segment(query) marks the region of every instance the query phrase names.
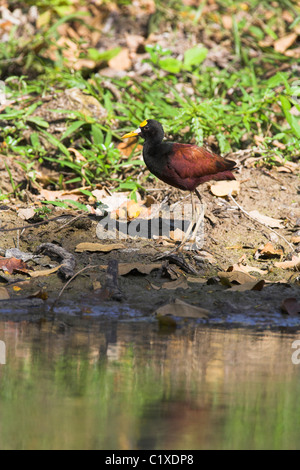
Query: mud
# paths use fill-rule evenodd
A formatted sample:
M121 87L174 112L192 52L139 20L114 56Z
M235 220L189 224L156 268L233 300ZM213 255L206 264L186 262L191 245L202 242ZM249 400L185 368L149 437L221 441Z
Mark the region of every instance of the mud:
M144 319L157 321L155 313L159 307L179 299L210 311L209 319L177 319L176 326L188 321L203 321L207 323L250 325L263 328L282 327L300 328L300 316L283 314L282 303L286 298L299 298L299 273L292 269L285 270L274 266L279 257L272 256L256 259L255 255L259 247L271 242L274 248L283 250L282 260L290 259L299 252L299 244L286 244L299 235L300 225L299 198L299 180L297 175L278 172L275 168L271 170L252 168L243 170L237 177L242 183L240 192L236 199L245 211L257 210L263 214L283 221L283 228L271 230L250 219L230 200L214 197L209 190L209 184L200 187L207 208L205 222L205 243L200 250L185 251L176 258L161 257L174 248L157 240L135 239L122 240L123 248L106 253L76 252L75 247L82 242L100 242L95 233L100 218L84 215L74 223L66 223L66 218L30 227L25 230L0 232L0 254L4 256L5 250L15 247L26 253L35 253L37 247L43 243L57 244L75 256L76 262L75 273L82 271L66 285L67 280L56 272L47 276L32 278L26 273L0 273L0 286L5 287L11 299L0 301L0 313L1 317L37 319L51 314L66 317ZM265 284L262 290L246 290L242 292L232 290L233 285L223 285L218 275L238 262L243 255L246 264L261 270L263 274L256 272L249 273L256 279L264 279ZM117 301L109 292L104 293L107 277L106 267L111 260L118 260L119 266L125 263L141 263L148 267L151 263L160 263L160 267L146 274L142 274L137 270L117 277L118 288L122 294ZM18 201L1 206L1 229L28 226L32 221L23 221L17 214L19 209L29 205ZM168 187L157 181L157 192L152 189L151 193L158 202L167 196L170 204L187 195ZM59 262L46 254L27 263L33 270L54 268ZM51 216L65 215L66 211L53 209ZM173 281L177 279L183 279L177 289ZM101 240L101 243L112 244L115 240Z

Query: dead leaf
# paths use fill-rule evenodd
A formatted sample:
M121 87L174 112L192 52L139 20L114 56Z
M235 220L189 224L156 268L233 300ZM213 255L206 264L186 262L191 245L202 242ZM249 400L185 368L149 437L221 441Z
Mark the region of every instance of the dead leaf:
M300 313L300 304L297 300L296 298L287 298L282 301L281 308L282 312L291 315L296 315Z
M178 242L176 241L180 242L182 241L185 235L185 233L181 230L178 228L177 227L174 231L170 231L170 239L173 241Z
M45 301L46 300L47 300L49 296L47 291L44 289L40 289L40 290L35 292L27 297L30 298L39 298Z
M108 61L108 63L109 67L115 70L122 71L129 70L132 64L129 53L129 49L125 48L123 48L117 56Z
M284 255L284 253L282 249L275 249L271 242L269 242L261 248L258 248L258 249L255 254L254 257L256 259L262 258L263 259L275 257L280 257Z
M249 290L253 290L260 291L262 290L265 284L265 281L263 280L257 280L255 281L247 282L243 284L234 286L232 286L230 290L229 288L226 292L238 291L241 292Z
M39 277L47 276L52 274L58 271L62 265L59 265L55 267L50 269L42 270L38 270L29 272L30 277L36 278Z
M0 287L0 300L6 300L10 298L9 294L6 288L4 287Z
M166 282L162 284L162 288L164 289L173 290L181 288L182 289L188 289L189 287L185 277L181 277L173 281Z
M258 268L251 266L247 264L247 258L245 254L243 254L238 261L238 262L228 267L229 268L225 271L229 272L238 271L246 273L253 272L257 272L261 274L266 274L266 270L262 270Z
M300 57L300 47L295 47L297 48L290 49L285 52L285 55L289 57L294 57L292 58L299 59Z
M34 208L25 208L23 209L19 209L19 212L18 210L17 214L20 218L24 220L28 220L32 218L36 215Z
M266 274L266 270L262 270L256 267L251 266L246 264L243 264L243 262L239 262L235 264L228 267L227 272L233 272L235 271L247 273L252 272L257 272L261 274Z
M236 180L233 180L229 181L219 181L212 185L211 185L210 189L213 195L217 196L218 197L226 197L230 193L234 196L238 195L238 194L240 190L240 182Z
M26 263L19 259L13 257L11 258L6 258L0 257L0 270L7 272L11 274L14 272L22 272L28 274L30 268L26 265Z
M228 15L222 15L222 21L224 28L228 30L232 30L233 20L232 16Z
M277 147L281 149L281 150L285 150L286 149L286 145L279 141L275 139L275 140L272 141L272 144Z
M78 244L75 249L76 252L83 252L87 251L92 252L109 252L113 250L115 250L124 249L125 247L123 244L119 243L108 244L96 243L85 242Z
M139 144L137 146L137 139L134 137L130 138L129 138L124 141L120 142L117 147L123 156L124 155L125 157L129 157L132 153L134 149L141 152L143 148L143 146Z
M160 268L162 267L161 263L152 263L148 264L138 263L120 263L119 266L119 275L126 275L135 271L136 271L140 274L149 274L154 270L162 269Z
M254 210L248 213L253 218L259 222L264 224L272 228L283 228L282 220L269 217L261 214L256 210Z
M295 33L291 33L287 35L281 38L280 38L274 42L274 48L276 52L285 53L286 50L290 48L292 44L296 41L298 35Z
M174 303L167 304L157 309L155 313L157 317L167 316L171 315L175 317L188 318L208 318L211 312L209 310L199 307L194 306L184 302L177 298Z
M300 269L300 257L294 255L293 257L292 255L292 260L289 261L289 260L281 262L276 262L275 261L274 266L282 269L296 269L294 270Z
M243 284L251 282L256 281L256 278L246 273L239 271L233 271L231 272L218 272L218 276L220 279L222 284L227 286L231 286L231 283L234 283Z
M126 43L129 50L135 52L142 46L143 46L145 40L144 36L140 35L132 34L125 33Z
M291 242L295 244L299 244L300 242L300 236L292 236L291 238Z
M265 140L264 136L256 135L254 135L254 140L256 145L259 147Z

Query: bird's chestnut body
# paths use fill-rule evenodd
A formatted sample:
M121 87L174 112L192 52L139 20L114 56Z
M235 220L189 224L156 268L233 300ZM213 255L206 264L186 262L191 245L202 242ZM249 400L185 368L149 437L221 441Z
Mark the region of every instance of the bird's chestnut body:
M234 180L235 178L231 171L235 167L235 162L228 161L217 155L195 145L169 142L163 142L164 132L161 124L157 121L150 119L144 121L136 131L127 134L122 137L130 137L135 135L139 135L145 139L143 147L143 157L146 165L150 172L166 183L174 187L184 190L193 191L201 184L211 180Z

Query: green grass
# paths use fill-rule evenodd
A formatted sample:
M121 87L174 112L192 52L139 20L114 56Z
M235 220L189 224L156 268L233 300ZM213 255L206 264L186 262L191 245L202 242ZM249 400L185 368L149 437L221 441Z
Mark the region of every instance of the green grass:
M259 2L255 0L247 2L249 12L255 12L260 21L250 24L243 18L239 20L239 11L246 4L222 0L218 2L220 9L206 18L208 35L213 23L218 23L231 42L231 52L233 56L226 69L215 66L203 67L203 63L209 53L208 49L200 45L187 49L182 57L175 56L169 49L148 45L146 49L152 73L138 80L133 77L125 77L121 79L106 79L119 92L121 99L117 101L112 92L103 86L102 78L95 72L74 72L68 68L60 48L56 48L56 60L47 59L45 52L59 39L58 26L82 16L80 12L76 14L67 14L69 3L57 1L51 10L52 20L46 31L39 31L31 43L20 46L12 30L9 41L0 47L1 80L5 81L7 99L12 102L0 113L0 121L2 128L2 153L15 155L24 169L31 170L35 162L51 164L64 175L53 186L71 187L102 182L123 189L137 190L145 180L136 178L136 168L143 164L135 150L128 159L122 158L117 146L123 133L135 127L146 118L157 118L163 125L168 137L184 142L195 142L201 146L208 136L214 136L219 152L223 154L245 148L256 147L256 136L262 137L260 152L270 161L277 155L290 159L299 156L300 122L294 111L300 111L300 88L295 65L298 61L277 53L272 47L260 46L260 42L267 35L274 39L278 37L273 14L265 18L264 11L273 12L282 24L280 5L274 6L265 1L259 9ZM49 133L47 120L33 115L45 95L74 87L78 88L96 98L107 111L107 117L104 124L79 112L69 112L66 129L60 139ZM159 2L158 21L175 21L170 11L189 13L188 22L200 21L202 11L180 6L180 2L170 2L168 10ZM118 53L118 47L99 54L96 49L90 48L89 55L104 63ZM233 12L232 32L224 31L221 15ZM291 12L295 23L300 22L294 3ZM45 138L56 151L49 154L44 144ZM292 2L285 1L281 7L286 10ZM290 63L283 71L278 71L279 65ZM273 145L274 139L284 145L279 148ZM70 147L75 148L78 153L76 157ZM30 138L23 137L30 129ZM11 68L16 74L8 74ZM13 65L16 58L21 60ZM48 11L44 4L43 11Z

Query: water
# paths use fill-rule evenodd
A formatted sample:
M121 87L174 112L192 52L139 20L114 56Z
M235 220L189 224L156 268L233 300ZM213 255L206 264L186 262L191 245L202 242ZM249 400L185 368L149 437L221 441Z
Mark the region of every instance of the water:
M221 449L300 449L300 365L292 363L292 342L300 338L300 332L292 333L268 330L259 332L244 328L225 329L200 325L187 326L173 331L160 332L156 323L128 321L106 321L98 322L93 319L82 320L71 324L43 320L36 323L25 321L16 322L4 321L0 323L0 338L6 345L6 365L0 365L0 449L112 449L116 450L150 449L154 450Z

